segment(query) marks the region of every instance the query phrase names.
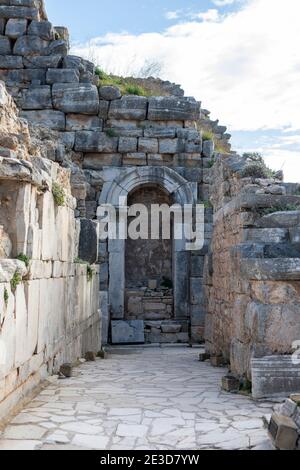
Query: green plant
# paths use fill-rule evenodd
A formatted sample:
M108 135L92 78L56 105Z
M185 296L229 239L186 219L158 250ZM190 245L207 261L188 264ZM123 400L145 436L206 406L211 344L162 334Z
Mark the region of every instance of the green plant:
M142 87L138 85L130 84L124 86L124 94L134 95L141 96L146 96L147 94L146 90Z
M200 205L204 205L204 208L207 209L211 209L213 207L210 201L208 200L199 200L198 203Z
M276 172L271 169L266 165L264 160L261 154L256 152L251 153L244 153L243 158L245 159L246 165L244 169L242 170L241 174L242 178L247 178L247 177L267 179L276 177Z
M213 132L208 130L206 130L202 132L202 140L205 141L211 140L213 141L215 140L215 136Z
M87 263L78 257L77 256L74 260L74 263L77 264L85 264Z
M4 292L4 301L6 308L8 305L9 296L8 291L5 287Z
M28 268L30 263L30 259L27 255L23 254L19 254L17 257L18 260L24 262L26 267Z
M252 392L252 382L249 380L245 378L241 380L239 391L246 394L251 394Z
M107 136L111 138L116 137L117 137L117 134L115 130L113 129L106 129L105 133L106 133Z
M94 271L90 264L87 264L87 276L88 282L91 282L93 278L94 272Z
M208 168L212 168L214 166L215 162L215 158L213 157L208 163Z
M22 277L18 270L16 271L13 276L10 282L12 292L14 293L16 291L17 287L21 282L22 281Z
M59 206L63 206L65 203L65 191L63 187L59 184L55 182L54 182L52 186L52 194L56 205Z

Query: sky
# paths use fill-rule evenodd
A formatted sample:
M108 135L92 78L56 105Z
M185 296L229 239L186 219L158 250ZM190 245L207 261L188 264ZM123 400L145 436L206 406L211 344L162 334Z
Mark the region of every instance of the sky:
M147 66L154 64L161 78L181 84L188 96L195 96L205 109L210 109L212 119L219 119L221 124L227 125L232 137L233 148L241 153L245 151L258 151L263 154L268 165L275 169L283 169L287 181L300 182L300 0L114 0L110 2L99 0L45 0L49 18L55 25L68 26L71 35L72 53L89 58L108 72L123 75L136 75Z

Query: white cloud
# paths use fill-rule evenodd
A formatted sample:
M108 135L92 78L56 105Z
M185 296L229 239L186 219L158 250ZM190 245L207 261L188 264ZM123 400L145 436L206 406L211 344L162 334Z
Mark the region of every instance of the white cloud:
M209 9L209 10L205 12L201 12L196 14L192 14L190 15L191 19L199 19L203 21L218 21L219 19L219 13L217 9Z
M111 72L127 75L138 71L146 61L163 63L163 78L182 84L187 95L192 95L202 101L204 107L210 109L213 117L228 125L230 130L291 129L296 135L300 128L300 60L299 56L300 30L299 26L300 4L299 0L285 0L284 5L281 1L267 0L247 0L239 10L210 21L201 21L191 20L171 26L162 33L150 33L137 35L125 34L111 34L95 39L89 44L84 44L73 48L73 52L79 55L94 56L97 63Z
M166 12L165 16L166 18L166 19L170 20L174 20L179 18L180 11L178 10L174 11L170 11Z
M240 0L212 0L212 1L216 6L221 7L231 5L235 3Z

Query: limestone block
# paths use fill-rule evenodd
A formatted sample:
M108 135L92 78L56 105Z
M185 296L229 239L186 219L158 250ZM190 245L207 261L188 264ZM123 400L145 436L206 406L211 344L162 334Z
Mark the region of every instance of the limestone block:
M122 160L122 155L118 153L98 153L94 154L85 154L84 157L83 165L83 169L94 170L101 170L104 168L102 167L112 166L116 167L117 166L121 166Z
M295 450L298 438L297 426L291 418L273 413L269 426L269 431L274 440L274 443L277 449L282 450Z
M99 105L99 114L98 114L101 119L106 120L107 120L108 116L109 105L109 101L103 100L101 98Z
M273 259L243 259L243 264L242 262L241 269L242 273L246 278L256 280L300 280L300 259L294 258L275 258Z
M17 69L13 70L7 70L7 76L5 80L7 86L24 88L24 85L29 85L33 84L33 83L37 85L45 83L45 70L41 69Z
M24 18L30 20L38 20L39 18L39 10L36 8L29 7L23 6L0 6L0 18L4 18L8 19L13 18Z
M46 52L48 55L57 54L61 54L62 56L66 56L68 53L69 47L68 43L64 40L58 39L60 40L55 40L50 42L48 47L47 48Z
M190 301L192 305L199 305L203 304L204 298L203 281L199 278L190 278Z
M133 137L120 137L119 140L118 152L123 153L137 152L137 139Z
M27 305L27 309L28 315L27 322L26 343L27 357L31 357L35 352L37 347L38 333L39 307L39 280L35 281L29 281L25 283L25 293Z
M213 156L214 152L214 142L211 140L205 140L204 142L203 140L203 145L202 152L204 157L209 159L211 160Z
M104 345L108 344L109 321L109 315L108 296L108 292L106 291L100 291L100 309L101 313L102 329L101 328L102 344Z
M6 25L5 35L11 38L12 39L16 39L21 36L25 34L26 34L27 28L27 21L28 20L24 19L10 18L12 19L9 19Z
M114 100L121 98L122 95L119 88L114 86L101 86L99 89L99 94L102 99L107 100L109 101Z
M4 319L2 319L0 337L1 341L0 345L1 349L0 380L8 375L14 367L15 362L16 342L16 321L14 316L15 306L15 299L13 295L9 289L9 301L8 306L5 313Z
M91 220L87 219L81 219L80 221L81 227L80 231L79 250L79 258L91 264L97 263L98 255L98 236L97 223Z
M60 64L62 60L62 56L59 54L55 55L47 56L30 56L24 57L23 61L24 63L24 67L30 69L51 69L59 67Z
M11 46L10 39L5 36L0 36L0 55L10 55L12 51Z
M289 231L291 243L298 244L300 244L300 224L299 226L291 229Z
M25 295L24 286L23 284L19 284L17 288L15 294L16 321L16 347L15 366L19 367L27 361L30 357L28 352L27 341L27 329L28 315Z
M128 298L127 307L128 314L133 315L139 315L143 313L143 306L141 297L130 296L131 297Z
M296 393L300 388L300 368L299 364L293 362L291 356L267 356L260 358L253 358L251 362L252 372L252 394L255 399L264 398L270 398L278 396L285 396L290 393Z
M112 339L112 344L142 344L145 342L144 329L144 322L141 320L134 320L130 321L111 321Z
M75 146L75 151L84 152L88 153L93 152L116 153L118 145L118 138L114 137L110 137L105 134L107 133L101 132L81 131L76 133Z
M176 334L181 332L182 328L183 327L179 324L173 324L169 323L171 324L162 324L161 329L163 333L167 333Z
M278 243L287 241L288 237L288 232L286 229L278 228L266 228L264 229L248 229L244 231L245 237L245 241L251 241L265 243Z
M16 41L12 52L16 55L26 56L43 55L47 55L48 42L38 36L20 36Z
M149 100L148 119L153 121L174 120L189 120L191 121L199 119L200 112L200 108L199 104L194 99L190 98L164 97L150 97Z
M46 261L36 260L32 260L30 264L30 269L29 278L30 280L39 279L47 279L51 278L52 274L52 261Z
M141 152L155 154L159 153L158 152L158 140L155 138L140 138L139 140L138 147L138 151Z
M33 36L38 36L45 40L49 41L54 40L54 30L52 24L48 21L32 21L29 26L27 34Z
M144 131L144 137L147 138L167 138L172 139L176 137L176 128L168 127L149 127L151 128L146 128Z
M66 113L94 114L98 114L99 110L99 99L97 87L91 84L54 84L52 89L53 107Z
M137 120L142 120L146 119L147 105L147 98L138 96L123 96L120 100L116 100L111 103L109 111L109 119Z
M66 116L66 131L70 131L93 130L102 131L103 123L102 119L96 116L92 116L81 114L69 114L67 115Z
M80 78L78 71L74 69L61 69L51 68L53 69L48 69L47 73L46 78L47 83L50 84L61 83L59 84L68 83L79 83L79 76Z
M287 211L285 212L277 212L270 214L266 215L257 221L256 226L264 228L288 228L296 226L300 224L300 211Z
M65 130L65 114L59 111L53 110L41 110L39 111L25 111L21 112L21 116L25 119L30 123L34 125L38 125L54 130L58 130L62 131Z
M10 257L12 253L12 244L11 240L9 236L2 225L0 225L0 259L3 258L10 258Z
M18 56L14 56L6 55L4 56L0 56L0 69L19 69L23 68L23 61L22 57Z
M164 154L175 154L178 152L178 148L179 142L178 144L178 139L163 139L159 140L159 153Z
M22 106L23 110L41 110L49 108L52 108L51 90L50 86L40 86L36 87L34 86L26 90L24 94L24 98Z

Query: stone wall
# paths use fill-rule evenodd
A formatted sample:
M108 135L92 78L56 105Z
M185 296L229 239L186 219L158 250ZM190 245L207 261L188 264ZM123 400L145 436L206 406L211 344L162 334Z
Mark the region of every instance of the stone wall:
M294 351L292 343L300 338L300 206L299 185L285 184L280 180L245 176L249 174L246 160L240 157L224 155L218 158L212 170L211 200L214 206L214 227L210 253L206 259L205 277L207 301L206 338L208 351L213 355L220 355L229 364L233 373L251 380L251 359L267 356L290 354Z
M16 107L0 82L0 141L7 146L9 151L0 149L0 419L6 415L46 377L59 370L60 365L65 362L75 362L88 351L98 351L101 347L101 336L98 293L99 289L99 268L95 265L91 276L86 265L76 261L80 231L80 225L74 216L76 202L70 193L70 172L57 164L42 158L39 154L44 148L34 147L35 155L31 155L32 144L26 123L18 120Z

